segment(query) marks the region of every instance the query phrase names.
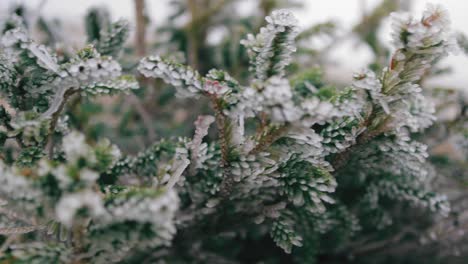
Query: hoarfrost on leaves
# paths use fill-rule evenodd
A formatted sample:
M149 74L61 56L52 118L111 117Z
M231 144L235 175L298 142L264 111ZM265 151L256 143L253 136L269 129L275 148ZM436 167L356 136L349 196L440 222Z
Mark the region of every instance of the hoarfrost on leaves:
M233 246L236 252L250 252L241 241L262 241L267 235L295 261L309 263L321 254L347 256L386 241L401 242L392 236L406 218L398 212L409 207L433 220L450 215L449 197L437 193L439 175L432 165L431 146L425 146L423 132L435 122L436 108L422 86L433 65L454 49L447 12L439 6L429 5L419 20L407 14L392 15L394 48L388 66L357 72L348 87L336 87L327 84L320 71L312 69L303 72L291 62L297 47L295 39L299 34L298 22L289 10L274 10L256 36L249 34L241 43L246 49L245 62L250 72L235 71L190 67L163 56L155 55L140 59L136 70L146 78L158 78L175 88L177 97L184 98L203 113L187 113L179 127L192 129L193 138L161 138L141 150L132 145L133 154L127 154L128 140L138 138L143 146L151 142L143 136L146 132L134 123L140 121L134 114L147 121L147 104L118 106L117 112L129 110L115 130L95 128L93 122L103 117L84 111L80 103L98 104L85 97L103 94L130 93L141 85L150 87L131 96L139 99L160 91L151 91L151 80L134 77L126 53L121 52L129 31L129 23L122 20L112 23L108 13L100 9L93 9L88 16L87 31L90 44L77 52L58 53L32 40L20 18L14 16L0 40L0 93L5 97L8 107L0 107L0 146L18 150L2 153L0 162L1 234L29 233L11 245L6 244L8 256L12 259L78 263L85 261L107 263L157 258L167 262L194 259L204 262L230 259L233 254L212 254L219 241ZM453 138L461 148L466 145L466 125ZM158 118L174 117L173 112L158 108ZM160 129L160 121L144 129ZM170 123L171 135L178 127ZM54 239L42 240L45 236L59 237ZM307 56L301 49L297 57ZM101 136L112 130L108 139ZM406 242L412 238L403 233ZM129 138L119 139L124 133Z
M256 79L263 81L274 75L282 78L285 74L284 70L291 60L291 54L296 51L294 39L299 34L298 22L291 12L287 10L278 10L272 12L271 16L266 17L267 25L260 29L260 33L256 36L249 34L246 39L240 42L246 47L251 63L250 68Z

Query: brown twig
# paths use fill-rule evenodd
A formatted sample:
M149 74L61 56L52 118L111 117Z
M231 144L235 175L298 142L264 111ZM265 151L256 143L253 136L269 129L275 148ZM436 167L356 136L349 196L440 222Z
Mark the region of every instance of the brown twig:
M139 58L146 55L146 29L147 23L145 13L145 0L135 0L135 15L136 25L135 44L136 54ZM134 94L130 94L129 99L131 103L135 108L138 114L139 114L148 133L149 140L152 142L156 139L156 134L151 124L153 123L151 116L146 109L144 103L139 100ZM139 74L138 80L146 86L147 86L150 93L148 99L154 98L154 90L150 85L149 79Z
M46 228L43 226L26 226L24 227L8 227L0 228L0 235L12 235L25 234L39 230Z
M404 236L412 233L417 235L417 233L413 228L409 227L410 228L406 228L392 237L388 238L388 239L372 242L359 247L353 250L352 249L350 255L362 255L375 251L387 248L390 245L394 243L398 243Z
M77 92L78 91L70 87L64 94L63 99L60 104L57 110L51 115L51 119L48 134L47 143L45 148L48 155L49 159L53 159L54 149L54 142L53 138L55 131L56 126L61 113L68 100L73 94Z
M9 235L2 244L0 248L0 256L2 256L6 250L7 250L10 245L17 237L16 235Z
M88 227L91 221L91 218L85 218L84 220L76 224L74 224L70 231L72 247L73 247L73 258L71 263L76 264L80 264L89 263L89 259L86 259L93 256L88 254L89 253L86 248L86 240L85 236Z
M219 133L219 137L221 149L221 162L220 166L223 170L223 180L220 187L220 195L223 199L228 197L230 195L234 181L230 171L229 161L229 143L228 136L226 132L226 119L222 111L222 108L220 100L214 96L210 96L211 101L215 112L215 119L216 123Z
M146 21L144 12L145 8L145 1L143 0L135 0L135 14L136 26L135 43L135 47L137 56L141 57L145 55L146 49Z
M331 162L332 167L334 168L335 172L343 168L349 161L353 152L362 145L366 144L376 137L384 133L388 129L387 125L391 119L390 115L386 117L378 127L371 129L370 128L374 121L377 116L376 109L372 107L367 117L364 121L360 126L362 128L366 128L366 130L356 138L356 143L344 151L337 154Z
M351 156L356 149L362 145L366 144L376 137L376 136L380 135L383 131L378 130L374 130L372 131L367 131L361 134L356 140L356 144L350 147L344 151L337 154L331 163L336 172L337 171L344 167L349 161L351 157Z
M136 108L135 109L141 118L143 122L143 124L148 132L148 136L150 141L152 142L156 140L156 134L152 126L150 125L154 122L152 122L152 118L151 116L145 108L144 106L139 100L136 95L132 94L129 94L128 97L132 106Z
M188 61L190 66L195 69L199 69L199 53L200 45L205 38L203 36L205 33L207 28L206 23L212 18L214 14L218 13L225 5L229 1L225 0L221 0L217 1L207 9L199 7L206 7L205 3L200 3L200 1L194 0L188 0L187 3L189 12L191 19L185 28L188 36ZM199 12L202 10L207 10L204 12Z
M187 28L188 40L188 51L187 49L188 57L188 61L190 66L195 69L198 69L198 53L197 32L197 28L196 24L198 24L195 22L198 18L197 0L188 0L187 5L188 3L188 9L191 17L191 21Z
M37 221L29 216L23 215L15 211L9 209L4 206L0 206L0 213L10 219L12 219L23 222L24 223L29 225L34 226L37 224Z
M274 130L270 133L260 138L259 142L258 143L250 152L250 154L256 154L262 151L273 143L281 137L289 130L289 126L285 125Z

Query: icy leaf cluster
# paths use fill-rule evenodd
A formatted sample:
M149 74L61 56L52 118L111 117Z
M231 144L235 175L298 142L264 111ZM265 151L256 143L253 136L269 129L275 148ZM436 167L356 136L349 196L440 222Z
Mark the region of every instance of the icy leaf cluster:
M297 19L288 10L278 10L272 12L271 16L266 17L267 25L260 29L260 33L256 35L248 34L247 39L240 41L247 49L251 64L250 70L258 80L263 81L272 76L284 77L284 70L291 60L291 54L297 50L294 41L299 32Z
M177 90L178 96L183 97L191 97L201 93L202 89L202 83L201 78L197 72L188 67L179 64L164 60L164 59L158 56L152 56L143 59L140 64L138 69L145 77L149 77L162 78L165 82L174 86Z

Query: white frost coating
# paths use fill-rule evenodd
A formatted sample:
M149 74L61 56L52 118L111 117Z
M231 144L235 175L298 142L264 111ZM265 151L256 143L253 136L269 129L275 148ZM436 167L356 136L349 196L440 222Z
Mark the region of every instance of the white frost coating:
M133 89L138 89L139 87L138 83L135 79L131 78L127 79L128 78L116 78L118 79L114 79L103 82L99 82L92 84L91 84L84 89L84 91L90 94L109 94L114 93L118 91L126 93Z
M101 217L106 214L106 210L104 208L102 199L100 195L90 190L86 190L76 193L68 194L61 198L58 203L55 210L56 214L57 220L66 226L70 228L73 224L73 220L77 211L82 208L86 208L92 217Z
M106 27L102 28L100 32L100 37L99 41L96 45L98 50L102 54L108 55L116 57L122 49L121 48L125 41L128 37L129 31L129 22L125 20L121 19L111 25L110 28Z
M229 89L227 86L223 85L217 81L205 80L203 87L203 91L211 95L221 96L229 91Z
M159 194L153 193L146 195L143 193L129 193L125 194L121 197L117 197L106 203L107 215L98 219L94 219L94 224L91 228L97 231L98 235L98 239L94 239L92 246L93 252L98 252L98 256L92 260L100 260L96 263L112 263L120 261L128 254L128 251L137 248L154 248L162 246L170 246L170 243L176 231L174 222L175 214L179 205L179 199L177 193L172 189ZM148 236L148 233L142 232L136 232L128 228L121 230L113 231L112 226L121 224L126 225L127 221L137 223L137 226L147 226L143 229L155 234L154 236ZM106 228L111 227L111 230Z
M49 118L55 113L59 110L60 106L63 102L65 93L70 87L63 86L59 86L57 90L52 101L49 106L49 107L41 116L41 118L45 119Z
M392 31L393 42L396 48L406 48L410 51L415 53L439 55L443 55L447 54L447 49L452 50L456 48L455 41L451 33L450 26L450 19L447 10L440 5L428 4L422 18L418 21L406 13L392 13Z
M434 61L445 56L450 52L456 50L455 39L450 29L450 22L447 11L439 5L429 5L428 5L421 19L417 20L406 14L393 14L393 34L393 41L397 49L393 57L389 68L384 69L382 77L383 88L369 72L364 73L365 77L358 79L354 84L370 91L372 99L380 103L387 114L391 114L393 119L391 124L395 131L399 131L403 128L407 128L414 132L420 131L430 126L435 119L433 115L435 111L434 105L422 95L422 89L419 85L419 81Z
M78 160L81 157L85 157L92 160L90 147L86 144L84 135L78 132L74 131L63 137L62 146L63 144L63 150L65 153L67 160L71 162Z
M369 70L364 70L355 74L354 77L353 86L359 89L363 89L369 91L371 97L376 103L380 105L386 114L390 114L390 111L388 103L394 99L390 96L382 95L382 84L378 78L376 77L375 73Z
M189 144L191 163L192 161L192 167L196 168L199 164L198 165L198 161L200 154L200 147L202 143L203 138L208 134L208 130L210 126L215 120L214 116L204 115L203 116L199 116L195 122L194 121L195 127L195 134L192 140Z
M101 140L100 140L97 145L96 148L102 150L100 151L105 150L106 153L110 155L111 160L110 163L110 167L114 166L119 160L122 156L122 154L120 150L117 145L112 144L110 140L106 138Z
M1 38L1 43L5 48L9 48L14 49L13 45L19 44L20 49L23 49L29 51L28 55L37 59L38 65L55 73L58 73L59 67L57 62L57 58L51 54L49 52L45 46L36 43L31 39L29 37L26 31L22 28L15 28L6 32Z
M176 88L178 97L185 98L198 96L202 90L202 82L198 72L188 67L167 61L158 56L151 56L142 59L138 67L139 72L146 77L161 78L167 83L172 85Z
M360 127L355 124L353 126L352 122L356 120L353 119L343 118L335 118L331 124L321 131L321 135L325 138L322 141L326 153L338 153L343 151L356 143L356 138L362 133L366 130L366 127ZM351 130L350 131L349 126L352 126Z
M99 178L99 174L96 172L86 168L85 168L80 171L80 179L84 181L89 184L93 184Z
M21 43L27 42L29 39L27 34L24 29L20 28L14 28L5 32L1 38L1 44L5 47L11 47L16 44Z
M38 45L34 43L30 43L28 46L29 51L38 59L39 65L56 73L58 73L59 67L58 63L57 65L57 60L51 55L43 45Z
M231 141L233 145L238 146L239 146L244 143L245 139L244 137L245 131L244 117L243 113L239 113L238 115L233 117L232 120L232 124Z
M190 162L187 158L187 154L185 149L179 148L177 148L176 151L175 157L174 157L170 172L170 176L169 180L166 185L167 190L168 189L172 189L176 183L180 182L180 181L182 174L190 163Z
M72 61L71 63L65 65L60 69L59 74L51 84L47 84L46 86L56 88L56 92L48 110L42 114L42 118L49 118L58 111L60 106L63 102L65 93L70 89L79 90L92 94L110 93L117 91L125 91L138 88L138 83L132 78L127 78L121 77L121 68L117 61L107 57L98 57L89 59Z
M279 78L275 76L269 79L262 93L264 97L264 104L269 111L271 111L272 119L275 122L292 122L298 120L302 115L301 110L296 106L292 100L292 94L290 85L288 80Z
M247 117L253 117L255 114L263 111L269 114L273 122L277 123L294 122L299 120L303 116L303 112L301 111L300 107L296 106L292 99L292 91L288 80L274 76L266 81L261 91L249 87L245 88L239 96L238 101L234 108L229 111L228 115L235 119L239 115Z
M290 11L286 10L277 10L272 12L271 16L267 16L265 19L269 24L277 26L292 27L297 27L297 26L299 22Z
M196 121L194 123L196 128L194 138L191 145L191 150L195 145L195 147L200 145L203 138L208 134L208 130L210 126L215 120L216 119L212 116L208 115L203 115L198 117Z
M296 47L294 41L299 32L298 27L298 21L290 11L286 10L278 10L273 12L271 16L265 17L268 23L266 27L262 27L259 34L255 36L251 34L247 35L247 39L242 40L241 44L247 48L248 55L252 62L251 67L251 71L255 73L255 77L260 80L265 80L270 77L271 72L280 77L284 76L284 68L291 62L291 54L296 51ZM273 56L279 56L276 58Z
M106 217L99 220L98 221L104 224L109 224L133 220L139 222L149 222L154 224L159 227L165 227L165 229L175 232L175 228L172 221L175 213L179 205L179 197L173 188L156 197L148 197L136 195L134 197L124 198L115 198L107 207L110 217Z
M28 178L22 175L19 170L13 169L6 166L2 160L0 160L0 193L4 196L8 196L8 198L21 200L22 199L33 200L37 200L40 196L40 192L36 189L32 188L34 187L28 179Z
M331 117L340 115L337 108L331 103L327 101L323 101L316 97L311 97L313 98L308 98L303 101L300 106L301 110L304 115L302 121L301 121L304 126L309 127L317 123L322 123L330 119Z
M73 184L73 180L68 173L68 167L65 165L62 164L58 166L50 169L49 173L53 173L52 174L58 182L60 188L63 189L67 188L68 187L72 184Z
M308 162L315 166L323 168L331 172L333 169L329 162L325 161L325 156L328 154L324 147L322 143L324 139L312 129L308 127L298 126L293 126L284 137L294 140L286 145L279 146L281 147L281 154L280 161L286 161L290 159L292 155L296 155L298 158Z

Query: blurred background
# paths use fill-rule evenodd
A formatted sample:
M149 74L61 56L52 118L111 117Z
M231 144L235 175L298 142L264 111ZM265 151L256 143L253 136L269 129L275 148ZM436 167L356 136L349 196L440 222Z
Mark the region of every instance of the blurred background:
M302 27L306 29L318 23L332 22L336 24L338 37L331 40L335 42L327 57L326 72L329 78L339 82L345 83L350 81L352 73L366 66L374 60L373 53L368 46L348 34L357 24L361 22L363 17L381 4L383 0L329 0L325 1L313 0L302 0L300 1L287 1L284 7L291 8L298 18ZM50 20L58 19L67 32L75 32L66 36L66 42L78 48L86 42L85 25L82 20L91 7L104 6L108 8L113 19L124 18L135 24L135 5L133 0L86 0L74 1L52 0L1 0L0 5L0 16L4 17L11 13L11 7L20 4L27 6L36 15L41 15ZM468 21L466 14L468 7L468 1L452 0L419 0L405 1L393 0L400 3L400 8L408 10L415 14L419 14L427 3L439 3L444 5L448 10L452 19L453 29L468 34ZM145 13L150 22L147 29L147 41L158 37L156 31L166 25L167 21L178 12L176 1L168 0L146 0ZM465 65L468 65L468 57L452 55L444 60L441 65L451 65L451 72L428 80L433 85L448 85L452 88L465 89L468 85L468 73ZM231 9L239 16L247 18L261 16L257 9L260 1L252 0L236 0ZM213 43L221 41L228 32L222 25L210 29L206 40ZM388 19L384 19L380 26L377 36L384 45L388 45L390 37L389 33L390 29ZM307 43L315 47L320 47L326 40L320 39ZM189 17L182 15L177 18L176 23L183 24ZM201 11L209 9L211 7L204 5L195 7ZM215 6L219 2L231 2L222 0L218 1L210 1L209 5Z

